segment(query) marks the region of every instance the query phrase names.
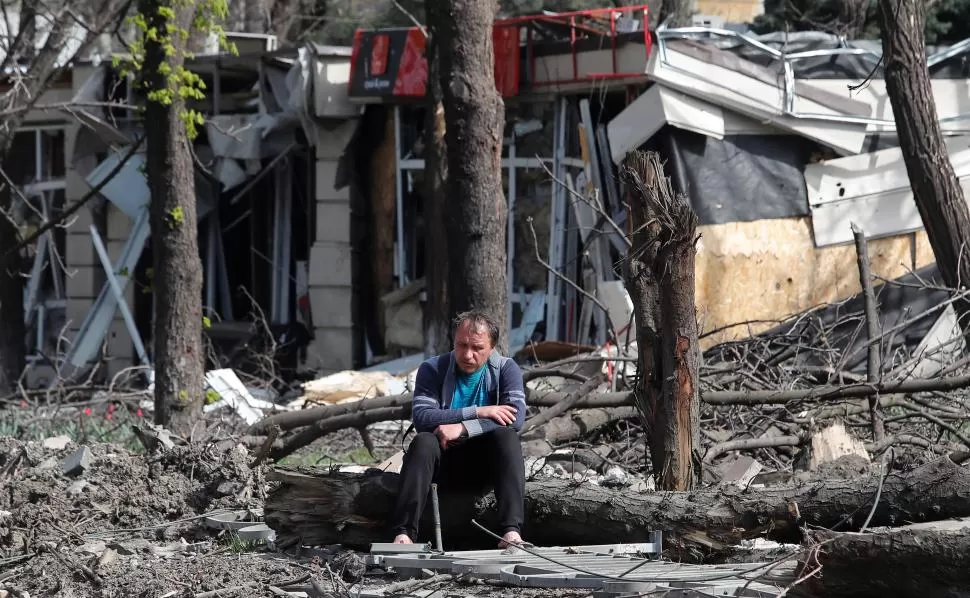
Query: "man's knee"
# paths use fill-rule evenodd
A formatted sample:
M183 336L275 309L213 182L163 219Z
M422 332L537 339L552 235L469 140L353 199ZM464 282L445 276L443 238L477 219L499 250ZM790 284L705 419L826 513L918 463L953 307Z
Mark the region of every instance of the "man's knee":
M511 427L499 427L492 431L490 434L494 443L502 450L521 451L521 443L518 431Z

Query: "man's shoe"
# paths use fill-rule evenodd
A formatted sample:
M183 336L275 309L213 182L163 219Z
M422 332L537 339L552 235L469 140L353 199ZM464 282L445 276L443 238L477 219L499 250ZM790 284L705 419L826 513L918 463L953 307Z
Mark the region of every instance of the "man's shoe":
M413 544L413 543L409 536L405 534L398 534L393 541L394 544Z

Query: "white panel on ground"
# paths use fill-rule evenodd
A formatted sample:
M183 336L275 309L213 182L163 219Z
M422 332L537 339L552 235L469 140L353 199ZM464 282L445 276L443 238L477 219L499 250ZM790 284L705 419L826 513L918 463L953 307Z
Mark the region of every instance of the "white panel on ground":
M806 165L804 176L812 218L816 247L853 242L850 222L863 224L868 238L875 238L896 235L921 229L923 224L916 206L901 151L897 147L876 152ZM970 195L970 137L953 137L945 141L950 160L966 194Z

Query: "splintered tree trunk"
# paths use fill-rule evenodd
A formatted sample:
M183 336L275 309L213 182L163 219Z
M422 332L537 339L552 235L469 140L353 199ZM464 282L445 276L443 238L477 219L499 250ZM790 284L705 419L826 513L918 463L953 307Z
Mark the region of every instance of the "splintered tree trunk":
M200 415L203 402L204 368L202 345L202 267L198 248L194 168L186 126L181 117L186 105L176 90L170 104L146 99L145 116L147 178L151 193L150 221L153 257L153 285L155 300L154 355L155 373L155 421L179 432L188 431ZM146 39L142 77L145 90L169 89L169 78L161 73L179 71L184 63L185 44L177 32L173 37L175 52L167 52L164 44ZM170 24L178 31L189 31L195 11L194 1L171 3L154 0L142 0L140 10L151 26L165 32ZM174 24L167 21L163 6L175 11Z
M690 490L700 479L699 440L698 336L695 313L694 282L696 215L684 196L675 194L656 153L635 152L628 157L623 171L631 188L630 219L632 246L626 264L626 285L634 306L639 352L639 377L634 393L635 402L642 414L647 429L653 471L659 487L668 490Z
M507 209L502 186L501 166L504 126L504 104L495 86L492 29L498 6L496 0L432 0L436 3L431 28L437 34L446 127L449 202L448 217L448 278L449 316L473 308L488 312L501 329L498 351L505 353L507 345L506 233Z
M449 348L449 333L447 280L449 266L447 236L447 147L445 141L445 111L442 103L441 72L435 33L431 31L427 47L428 77L428 113L425 125L425 175L426 179L425 200L426 233L425 238L425 277L426 299L424 313L424 352L429 356L446 352ZM427 2L426 7L426 21L436 24L439 20L434 13L438 6L435 2Z
M948 287L957 289L970 282L970 247L966 246L970 238L970 216L963 192L945 148L930 83L924 38L925 4L922 0L879 0L879 18L882 31L883 57L887 90L896 123L900 146L916 204L942 276ZM961 319L965 336L970 332L970 302L963 300L955 304Z

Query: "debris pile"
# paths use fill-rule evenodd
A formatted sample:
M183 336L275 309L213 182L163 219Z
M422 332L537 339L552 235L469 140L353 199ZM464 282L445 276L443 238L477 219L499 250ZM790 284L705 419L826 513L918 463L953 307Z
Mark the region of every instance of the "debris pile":
M291 566L269 563L253 565L251 555L228 567L202 560L203 555L232 550L232 542L243 544L238 538L206 528L206 517L239 510L259 512L266 489L264 467L250 468L251 455L236 443L176 445L150 454L137 454L111 444L77 445L65 437L54 437L41 442L26 442L0 437L0 476L7 491L0 493L0 556L7 588L32 595L91 596L91 583L102 590L100 596L109 596L164 595L166 569L182 571L175 579L194 579L193 590L219 589L264 577L279 580L299 572ZM181 589L173 583L170 590Z

